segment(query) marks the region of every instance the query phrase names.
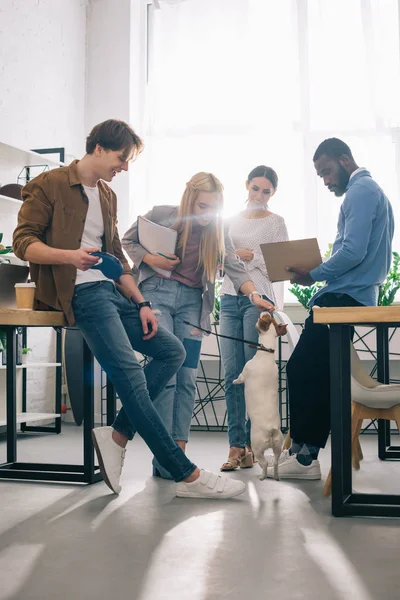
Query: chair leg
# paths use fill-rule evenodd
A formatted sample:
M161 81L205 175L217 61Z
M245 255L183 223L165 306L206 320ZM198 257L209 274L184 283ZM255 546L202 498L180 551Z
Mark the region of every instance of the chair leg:
M360 468L360 462L363 458L362 450L361 449L359 437L362 424L363 420L359 419L356 423L354 427L354 433L352 437L352 460L354 469L359 470Z
M360 469L360 461L361 461L363 457L359 439L356 439L352 448L352 461L353 467L356 471Z
M363 460L364 457L363 454L359 438L358 437L357 444L357 449L359 460L359 461ZM362 423L361 421L360 428L361 430L362 424Z
M289 449L291 446L291 442L290 429L289 429L286 436L284 441L283 448L285 450Z
M400 433L400 405L398 405L392 408L392 413L396 422L399 431Z
M362 423L362 406L357 403L353 402L352 405L352 439L351 437L352 445L352 460L354 468L359 469L359 464L360 456L358 452L359 440L359 434ZM332 474L330 468L324 487L323 492L323 496L327 497L331 495L332 481ZM362 455L362 453L360 447L360 451ZM400 412L399 415L400 418Z
M361 419L358 425L358 432L356 444L353 447L352 451L358 458L358 464L364 458L363 455L359 439L359 436L363 420L364 419ZM354 414L356 403L352 402L352 419L354 418ZM358 467L354 467L359 469L359 464ZM358 412L362 412L362 410Z
M360 462L358 450L359 444L359 435L362 423L362 406L355 402L352 402L352 432L351 436L352 454L352 459L353 467L358 471L360 467Z
M325 483L323 490L323 496L328 497L331 495L332 481L331 469L330 469L327 477Z

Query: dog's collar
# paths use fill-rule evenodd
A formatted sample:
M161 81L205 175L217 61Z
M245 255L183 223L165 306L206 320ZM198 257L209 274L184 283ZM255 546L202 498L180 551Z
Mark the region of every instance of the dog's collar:
M256 345L252 345L249 345L250 348L263 351L274 354L275 353L275 349L269 348L265 348L262 344Z

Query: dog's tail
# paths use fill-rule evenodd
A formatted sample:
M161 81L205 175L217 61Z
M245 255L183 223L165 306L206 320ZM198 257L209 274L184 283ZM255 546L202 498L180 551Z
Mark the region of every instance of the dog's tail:
M235 385L244 384L245 380L243 373L243 371L232 383Z
M271 445L273 448L275 444L279 444L279 443L283 444L283 436L280 428L274 428L270 430L270 435Z

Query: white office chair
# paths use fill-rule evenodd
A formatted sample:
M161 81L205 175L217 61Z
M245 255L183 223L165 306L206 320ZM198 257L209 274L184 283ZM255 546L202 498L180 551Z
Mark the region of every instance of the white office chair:
M365 370L359 357L351 342L351 388L352 410L352 449L353 465L355 469L359 469L362 457L362 453L359 440L359 434L364 419L374 419L395 420L400 431L400 384L382 384L373 379ZM329 496L331 492L331 471L330 471L323 490L324 495Z
M287 332L285 337L288 343L290 355L291 354L299 339L299 334L295 326L289 317L284 312L275 310L273 314L274 318L277 320L279 324L287 324Z

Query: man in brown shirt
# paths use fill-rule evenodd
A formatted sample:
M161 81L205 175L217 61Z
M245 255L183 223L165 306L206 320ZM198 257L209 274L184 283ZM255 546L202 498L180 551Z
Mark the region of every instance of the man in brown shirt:
M132 438L132 430L137 431L146 442L161 465L170 472L178 483L177 496L204 498L214 497L227 498L240 494L247 488L242 482L198 469L172 439L153 405L153 401L180 367L185 358L184 348L176 337L158 325L150 303L146 302L135 283L129 266L123 254L117 229L117 198L107 184L120 172L129 170L129 161L142 152L143 142L125 122L109 120L94 127L86 141L86 156L68 166L41 174L23 188L23 201L14 235L14 250L16 255L30 262L31 276L37 286L36 299L37 307L44 305L63 311L69 324L76 323L93 353L114 384L123 406L112 426L93 429L93 440L104 480L115 493L121 492L120 479L127 441ZM121 260L123 271L116 284L99 270L93 270L99 259L91 254L102 249ZM143 370L133 350L153 358Z

